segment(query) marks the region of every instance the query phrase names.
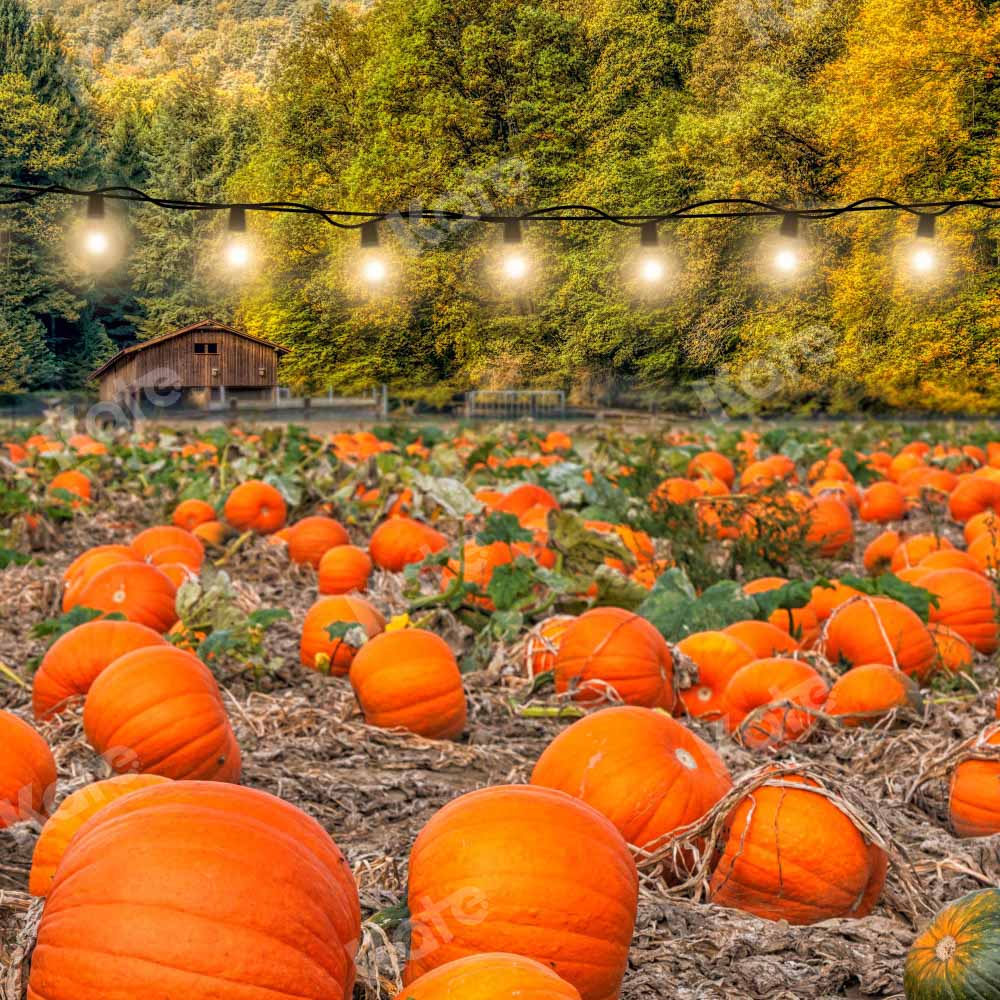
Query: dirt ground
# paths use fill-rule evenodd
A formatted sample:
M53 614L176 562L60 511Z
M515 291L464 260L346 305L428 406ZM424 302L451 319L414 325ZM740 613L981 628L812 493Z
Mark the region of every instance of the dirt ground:
M994 720L995 665L981 663L975 677L980 693L968 686L928 697L923 720L897 720L893 727L846 731L821 724L808 742L776 755L815 766L892 843L894 862L884 896L872 917L799 928L696 902L691 891L675 895L654 877L644 876L638 919L622 995L624 999L728 1000L742 998L902 997L902 961L918 926L946 901L1000 880L1000 838L959 842L947 830L947 782L937 777L910 794L917 779L958 744ZM312 570L290 566L281 550L260 540L240 551L228 569L253 604L291 609L294 620L276 625L271 637L286 666L256 687L238 676L223 679L226 702L244 754L244 783L280 795L318 819L347 854L357 876L365 917L405 899L406 863L413 840L433 813L456 795L489 784L526 781L536 758L565 721L519 717L511 703L526 691L517 649L499 649L488 670L465 676L471 714L466 736L458 744L441 744L363 726L347 679L324 678L298 666L298 627L316 592ZM146 525L140 505L124 505L66 529L43 564L0 571L0 661L19 671L44 647L29 634L33 623L57 613L57 579L67 562L86 546L112 542ZM0 997L21 1000L38 909L25 889L36 830L24 826L0 832ZM77 710L41 728L57 755L61 797L105 773L105 766L85 743ZM386 936L369 927L363 943L356 1000L392 998L391 982L405 955L405 926ZM735 778L763 761L714 730L695 726L722 754ZM0 680L0 705L30 718L30 691ZM384 576L376 582L375 601L391 613L406 608L394 579ZM461 628L443 612L433 627L456 645L462 642Z

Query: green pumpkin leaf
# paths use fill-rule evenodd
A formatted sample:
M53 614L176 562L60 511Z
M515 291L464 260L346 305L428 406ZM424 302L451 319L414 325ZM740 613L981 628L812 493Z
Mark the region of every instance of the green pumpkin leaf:
M517 542L529 542L533 540L533 534L522 526L515 515L504 512L493 512L488 517L482 530L476 536L477 545L485 546L495 542L501 542L509 544Z
M905 605L915 612L925 622L929 621L930 608L939 606L939 597L925 589L906 582L892 573L886 573L874 579L851 576L840 577L842 583L870 596L882 596L891 598Z

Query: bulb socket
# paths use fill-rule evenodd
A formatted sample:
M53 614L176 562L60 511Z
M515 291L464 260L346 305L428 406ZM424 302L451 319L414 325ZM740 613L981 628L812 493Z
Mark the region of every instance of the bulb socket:
M228 227L228 232L236 234L247 233L247 218L246 209L242 206L232 206L229 212Z
M503 224L503 240L506 245L513 246L519 245L523 243L523 235L520 220L516 219L506 219Z

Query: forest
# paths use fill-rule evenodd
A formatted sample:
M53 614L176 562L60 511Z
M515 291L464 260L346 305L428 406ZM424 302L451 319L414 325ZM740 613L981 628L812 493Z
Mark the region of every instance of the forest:
M775 390L749 394L767 408L831 413L888 410L988 413L999 409L1000 229L989 211L952 212L937 225L943 266L919 283L898 264L914 224L894 213L857 215L806 227L811 267L791 285L778 285L760 273L764 222L680 223L665 233L677 264L660 295L639 295L622 274L636 237L615 227L527 227L534 268L530 285L513 297L490 277L499 235L483 226L409 226L404 215L416 207L515 213L541 205L587 203L622 212L652 212L708 198L749 197L787 205L837 204L872 195L914 200L972 197L993 191L998 168L1000 9L971 0L382 0L364 4L134 0L0 0L0 182L134 186L159 196L247 202L292 199L329 207L399 211L404 217L385 231L393 279L382 294L368 294L357 276L358 236L295 216L252 216L253 267L237 276L221 265L225 214L171 214L138 205L115 211L123 253L100 274L83 262L72 238L83 206L56 198L0 209L0 392L81 387L91 370L122 346L212 315L291 348L284 379L297 387L350 389L378 383L434 402L470 388L561 387L581 401L652 392L669 404L698 406L698 388L723 376L747 386L781 375Z

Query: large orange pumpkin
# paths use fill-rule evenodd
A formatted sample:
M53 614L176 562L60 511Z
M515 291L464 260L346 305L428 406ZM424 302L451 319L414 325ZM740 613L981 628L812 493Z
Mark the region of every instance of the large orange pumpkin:
M980 573L960 568L936 570L920 578L918 585L938 597L938 604L930 606L930 622L946 626L963 637L978 651L985 654L992 654L998 646L998 611L1000 603L996 587Z
M744 743L751 748L774 747L797 741L807 733L814 723L814 716L810 710L820 710L828 694L824 679L806 662L782 658L769 658L751 662L733 674L722 695L725 724L731 734L741 730ZM752 714L752 719L745 728L740 729Z
M942 536L929 533L924 533L911 536L902 541L895 551L891 559L890 566L894 572L908 567L917 565L925 556L934 551L953 548L952 542Z
M27 821L48 814L56 789L57 774L53 755L45 739L23 720L9 712L0 710L0 830L17 823Z
M817 783L786 774L779 782L801 787L781 787L768 783L752 792L738 804L726 822L723 852L710 881L710 899L718 905L739 909L769 920L785 920L798 926L835 918L858 918L870 914L881 893L889 863L882 848L867 841L852 819L830 800L809 788Z
M217 516L213 507L205 501L197 499L191 499L180 502L174 510L172 516L172 523L176 526L191 532L200 525L215 521Z
M184 529L171 525L150 527L135 536L130 545L130 550L135 558L141 561L150 559L153 554L163 549L177 547L188 549L197 556L199 566L204 554L204 548L200 540Z
M59 490L67 492L79 498L71 503L75 507L90 500L92 488L89 478L84 474L76 470L68 470L56 475L50 483L48 489L50 493Z
M988 573L996 577L1000 577L1000 534L991 532L982 532L969 545L968 552L983 573Z
M339 595L355 592L363 592L367 589L373 566L372 561L366 552L356 546L345 544L336 546L325 552L320 560L318 568L318 584L320 593L326 595Z
M864 491L858 511L861 519L867 522L885 523L899 520L905 515L907 507L906 497L900 487L892 481L875 482Z
M576 619L573 615L556 615L541 622L529 631L524 648L526 671L529 676L534 676L554 669L555 659L563 637L570 624Z
M848 601L835 610L828 620L821 643L826 656L833 662L843 661L853 667L871 663L889 663L920 680L926 678L933 669L935 658L934 642L919 616L907 606L890 598L880 597L861 597Z
M660 711L635 707L613 707L585 716L557 736L542 753L532 773L531 784L559 789L588 803L610 819L628 843L644 848L661 845L664 838L678 829L701 818L730 790L732 783L728 771L715 750L680 723Z
M991 836L1000 832L1000 760L983 760L971 759L958 764L952 775L950 789L949 810L952 827L959 838L974 838ZM979 742L987 746L1000 746L1000 725L995 724L985 730Z
M524 1000L580 1000L580 994L576 989L543 964L520 956L501 953L472 954L429 971L397 994L396 1000L510 1000L515 997Z
M731 488L735 480L735 470L731 461L724 455L716 451L704 451L692 458L687 467L686 473L689 478L703 477L721 480L727 487Z
M263 792L242 787L187 781L156 785L119 798L97 813L73 838L57 870L39 927L28 989L28 1000L107 1000L111 997L183 997L187 1000L351 1000L355 976L354 958L360 937L360 910L357 892L347 861L320 825L293 806Z
M175 608L176 590L171 580L156 567L145 563L122 562L109 566L99 572L85 584L79 593L74 604L110 614L117 612L130 621L145 625L162 634L166 632L175 624L179 617Z
M1000 481L975 475L970 475L961 478L949 496L949 510L953 518L960 523L965 524L975 516L990 511L1000 514Z
M410 856L408 894L412 931L410 959L403 980L408 985L443 964L488 950L498 950L538 960L580 991L581 1000L617 1000L627 962L639 895L636 867L624 840L609 820L586 804L557 790L530 786L498 786L467 793L448 803L431 818L416 840Z
M882 533L870 542L863 553L863 563L866 570L870 573L880 573L889 569L894 554L901 544L902 538L899 532L891 530Z
M824 710L827 714L840 718L841 723L849 727L854 727L872 722L896 708L910 706L919 711L922 703L918 687L911 677L894 667L882 664L868 664L851 669L838 679L831 688Z
M679 695L688 714L694 717L717 718L722 716L724 709L722 695L730 679L737 670L758 658L754 650L739 639L722 631L707 631L689 635L676 645L677 652L689 658L697 667L698 681L691 687L680 690Z
M853 521L850 509L847 504L836 496L824 494L815 499L811 505L808 514L809 527L806 538L809 543L816 546L824 556L833 557L853 544L854 536Z
M557 692L562 693L572 691L575 700L583 702L601 699L610 691L627 704L673 709L674 701L672 655L664 638L647 620L632 612L611 606L589 610L576 619L564 633L554 664Z
M224 517L231 526L240 531L251 530L260 534L271 534L284 526L287 516L287 506L283 496L275 487L258 480L251 480L236 486L229 495L224 506Z
M761 659L794 653L800 649L798 642L784 630L769 622L754 620L747 620L729 625L723 631L752 649L757 659Z
M402 572L408 564L420 562L428 556L444 549L449 543L444 535L427 525L408 517L400 515L392 517L382 523L371 536L369 550L372 560L379 568L393 572Z
M335 547L349 544L350 539L346 530L340 522L331 517L321 516L306 517L292 525L288 535L288 550L290 558L295 562L307 564L318 567L324 554Z
M401 727L429 739L456 739L465 727L467 711L461 676L455 656L446 642L434 633L421 629L404 629L378 635L364 644L354 657L349 670L350 681L368 724L382 728Z
M80 604L80 596L87 585L97 574L108 567L127 563L139 562L126 547L110 545L88 550L75 560L64 575L65 585L62 602L62 608L65 613Z
M970 670L974 662L975 654L970 644L963 638L945 626L934 624L930 624L928 629L934 643L936 652L935 669L942 669L954 673Z
M29 878L29 892L36 897L47 896L58 865L74 835L91 817L117 798L171 779L156 775L126 774L117 776L85 786L64 799L45 824L35 846Z
M117 772L157 774L168 778L237 782L241 773L241 754L226 713L216 681L206 666L193 654L171 646L150 646L127 653L108 666L94 681L85 701L83 721L87 738L97 752L107 757L109 765Z
M47 719L59 711L71 699L86 695L94 681L107 666L124 654L140 648L167 644L166 640L154 630L138 623L125 621L97 620L74 627L55 641L43 658L33 682L33 710L36 719Z
M348 636L332 638L328 630L329 626L340 623L358 624L369 640L381 633L385 625L385 619L378 610L366 600L358 596L335 595L321 598L308 611L304 621L300 644L300 659L303 665L321 672L340 676L347 675L356 651L364 642L354 645Z

